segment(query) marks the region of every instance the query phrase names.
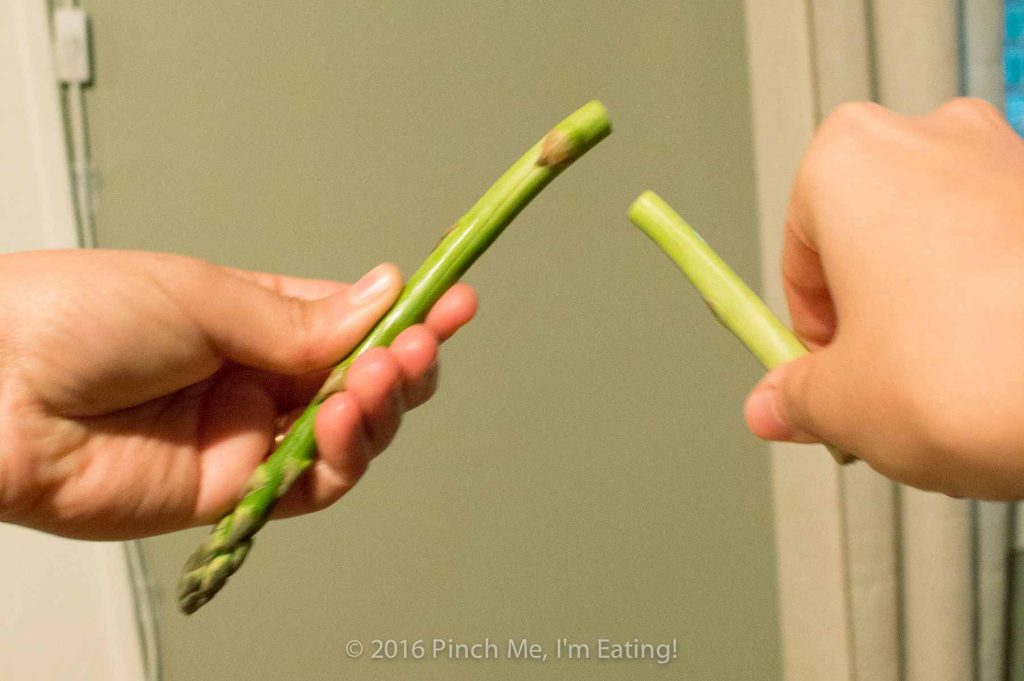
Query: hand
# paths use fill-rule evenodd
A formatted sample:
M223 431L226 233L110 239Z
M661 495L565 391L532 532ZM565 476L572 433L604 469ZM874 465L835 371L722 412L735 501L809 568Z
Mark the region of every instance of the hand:
M813 352L775 370L751 393L745 410L751 431L765 439L827 442L855 455L894 480L956 496L1001 499L1024 498L1024 143L991 105L961 98L924 117L904 117L870 104L845 105L827 119L812 142L795 182L787 224L782 266L785 289L795 331Z
M213 522L232 506L249 474L272 447L274 438L311 398L331 367L349 352L391 305L401 289L401 277L392 265L380 265L354 285L231 270L186 257L137 252L93 251L51 251L0 256L0 519L67 536L100 539L140 537ZM378 348L363 355L350 370L346 391L332 396L321 406L315 426L319 458L277 507L275 516L312 512L333 503L357 482L369 463L393 439L404 411L427 401L435 387L437 345L473 317L477 298L470 287L458 284L436 304L424 324L406 329L388 349Z

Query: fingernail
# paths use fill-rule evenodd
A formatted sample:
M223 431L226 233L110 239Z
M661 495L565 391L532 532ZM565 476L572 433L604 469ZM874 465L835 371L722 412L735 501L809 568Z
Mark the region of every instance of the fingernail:
M352 285L348 291L349 301L354 305L363 305L373 300L389 290L391 277L387 265L382 264L375 267Z
M758 435L765 438L774 440L788 438L791 434L791 430L783 420L780 414L778 399L778 393L775 387L770 384L764 384L749 399L746 408L748 413L754 415L754 419L759 424Z

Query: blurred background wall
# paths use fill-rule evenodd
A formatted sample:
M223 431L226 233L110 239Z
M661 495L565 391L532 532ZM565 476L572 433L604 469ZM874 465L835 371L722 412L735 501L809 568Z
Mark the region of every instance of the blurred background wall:
M640 190L653 187L675 205L747 279L758 282L758 253L743 13L741 0L526 2L135 3L128 0L91 0L97 80L88 97L93 154L102 182L97 217L99 246L181 252L237 267L352 280L384 259L411 272L449 226L512 161L559 119L592 97L608 105L617 131L531 205L468 277L482 296L480 317L444 349L441 394L408 417L397 441L342 503L316 516L274 523L262 531L246 567L214 602L190 619L176 613L172 592L180 565L206 530L198 529L144 542L160 593L165 677L170 681L218 678L278 679L778 679L779 661L767 451L742 426L741 399L760 374L753 359L717 325L680 275L625 219L625 208ZM436 638L470 641L527 637L553 649L555 639L678 640L678 658L664 668L648 662L377 662L346 657L347 640Z

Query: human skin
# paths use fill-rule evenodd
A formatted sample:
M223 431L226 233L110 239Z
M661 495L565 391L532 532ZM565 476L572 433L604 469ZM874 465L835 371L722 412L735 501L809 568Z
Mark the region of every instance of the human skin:
M874 104L845 104L828 118L812 140L795 181L786 224L782 274L794 330L812 352L771 372L749 395L744 412L751 431L765 439L829 443L855 455L891 479L958 497L1024 499L1024 144L994 107L977 100L957 99L926 116L903 117Z
M391 305L401 289L401 277L394 265L380 265L354 285L233 270L192 258L153 252L101 251L45 251L0 256L0 430L4 435L0 458L0 519L60 535L93 539L124 539L151 535L213 522L233 505L246 479L293 417L305 406L335 363L349 352ZM436 388L438 345L472 318L477 297L469 286L456 285L434 306L424 323L405 330L390 347L370 350L353 364L345 391L332 396L321 406L315 426L319 459L277 506L275 518L321 510L338 499L360 479L370 461L393 440L404 412L425 402Z

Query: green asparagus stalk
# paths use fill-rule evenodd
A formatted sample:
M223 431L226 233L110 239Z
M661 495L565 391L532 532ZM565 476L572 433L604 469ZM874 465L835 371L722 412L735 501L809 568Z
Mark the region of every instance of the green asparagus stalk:
M665 201L652 191L646 191L637 198L629 209L629 219L649 236L682 271L700 293L719 322L734 334L768 370L808 353L807 349L764 303L698 234ZM830 446L826 446L838 463L846 464L856 459Z
M408 281L393 307L346 358L333 370L308 407L295 422L277 448L252 474L236 507L223 517L186 563L177 588L180 608L189 615L210 600L239 568L251 546L254 534L263 526L276 503L312 463L316 454L313 428L318 408L331 394L344 390L347 373L355 359L371 348L389 345L403 329L422 321L432 306L468 269L528 203L563 170L612 132L604 105L592 100L554 127L546 136L510 167L464 216L452 227L434 251Z

